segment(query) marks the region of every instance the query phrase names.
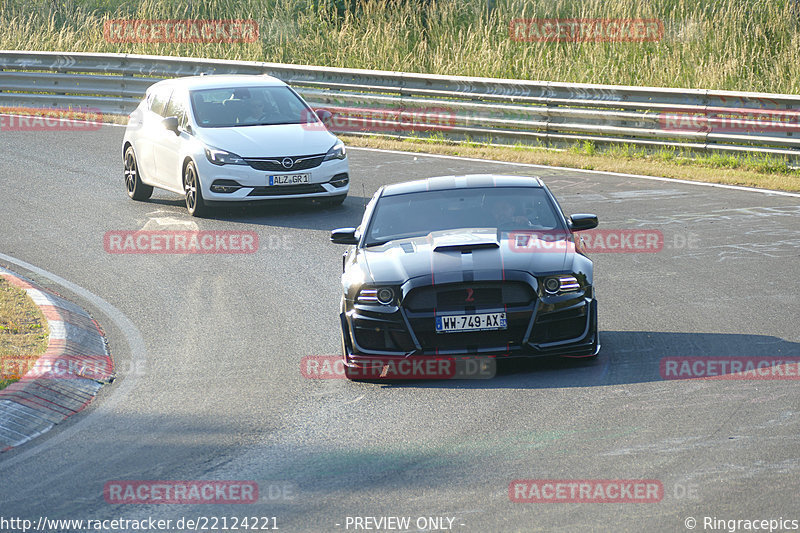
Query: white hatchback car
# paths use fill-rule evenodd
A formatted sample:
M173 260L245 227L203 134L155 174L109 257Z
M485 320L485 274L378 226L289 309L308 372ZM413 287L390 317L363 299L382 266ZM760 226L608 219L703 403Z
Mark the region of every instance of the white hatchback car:
M164 80L149 87L143 100L130 116L123 142L124 175L128 195L134 200L147 200L156 187L184 195L188 212L194 216L202 216L211 205L234 202L300 198L319 199L323 204L335 205L343 202L349 190L349 167L344 144L326 129L320 118L291 87L276 78L256 75L211 75Z

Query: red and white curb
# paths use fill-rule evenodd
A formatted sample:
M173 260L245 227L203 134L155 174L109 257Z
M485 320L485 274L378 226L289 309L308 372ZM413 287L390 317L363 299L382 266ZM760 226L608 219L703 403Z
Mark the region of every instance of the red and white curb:
M1 267L0 273L11 285L24 289L38 306L47 320L50 332L47 350L19 380L0 391L0 452L20 445L42 434L88 405L103 385L113 380L113 367L106 340L100 327L85 310L59 296L36 285L31 281Z

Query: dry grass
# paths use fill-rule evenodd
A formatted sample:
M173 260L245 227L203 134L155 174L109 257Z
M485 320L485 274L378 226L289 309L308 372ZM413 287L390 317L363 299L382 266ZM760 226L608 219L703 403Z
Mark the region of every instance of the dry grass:
M668 151L646 153L628 146L616 147L604 152L587 145L576 146L569 150L561 151L523 146L503 147L464 143L458 144L430 141L341 135L347 146L357 146L425 153L452 155L491 160L515 162L673 178L686 180L754 187L795 192L800 192L800 171L791 169L782 162L769 158L741 157L694 154L692 158L684 157L679 153Z
M525 0L206 0L198 3L173 0L0 0L0 49L21 49L139 53L279 62L445 74L592 83L800 93L800 6L793 0ZM254 19L260 26L258 42L234 44L110 43L103 36L103 23L116 18L139 19ZM575 43L516 42L509 37L509 21L519 18L653 18L663 20L665 32L660 42L597 42Z
M19 375L26 371L26 365L30 365L40 355L46 350L48 344L49 332L47 321L39 309L24 290L10 285L5 278L0 277L0 389L18 380Z

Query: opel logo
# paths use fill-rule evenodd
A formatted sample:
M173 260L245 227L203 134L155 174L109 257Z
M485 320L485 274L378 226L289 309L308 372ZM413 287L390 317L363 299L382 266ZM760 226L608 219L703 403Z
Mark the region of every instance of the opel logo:
M282 166L287 169L293 168L294 162L291 158L287 157L281 161Z

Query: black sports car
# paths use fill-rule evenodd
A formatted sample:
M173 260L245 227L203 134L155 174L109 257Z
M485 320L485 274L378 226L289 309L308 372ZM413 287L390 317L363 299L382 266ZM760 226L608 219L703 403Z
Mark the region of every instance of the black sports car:
M597 227L596 215L564 215L554 196L539 178L498 175L468 175L439 177L384 186L377 191L367 206L360 227L333 230L331 242L354 245L343 256L341 320L344 361L348 368L361 368L376 360L384 361L411 357L462 356L524 357L552 355L589 358L598 354L597 307L593 284L593 264L572 232Z

